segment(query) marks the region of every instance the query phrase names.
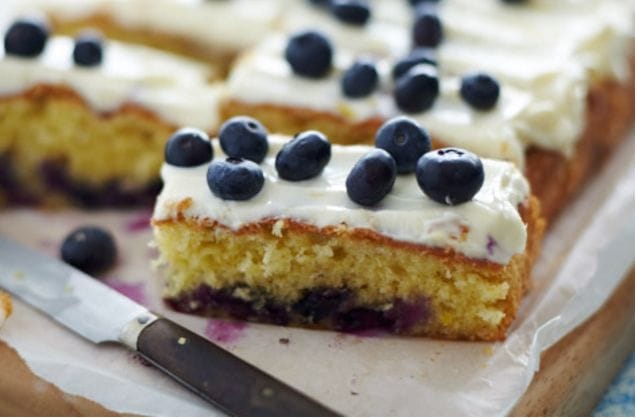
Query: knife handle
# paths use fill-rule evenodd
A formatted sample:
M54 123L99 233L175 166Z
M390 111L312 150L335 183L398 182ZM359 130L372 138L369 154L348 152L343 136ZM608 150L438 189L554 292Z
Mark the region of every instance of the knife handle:
M336 413L216 345L188 330L164 318L159 318L141 331L137 341L137 350L144 358L194 392L230 415L243 416L338 416Z

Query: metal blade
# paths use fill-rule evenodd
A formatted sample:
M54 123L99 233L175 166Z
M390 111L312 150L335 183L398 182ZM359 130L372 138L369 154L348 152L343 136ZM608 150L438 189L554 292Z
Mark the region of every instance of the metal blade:
M61 261L30 249L0 235L0 286L21 299L87 339L96 343L107 341L117 341L124 327L137 316L148 312L147 309L113 290L98 281Z

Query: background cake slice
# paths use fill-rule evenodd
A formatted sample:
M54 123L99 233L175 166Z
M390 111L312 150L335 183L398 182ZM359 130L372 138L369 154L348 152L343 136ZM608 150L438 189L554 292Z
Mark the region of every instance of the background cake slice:
M269 153L259 165L238 159L228 159L214 140L215 161L211 166L251 166L249 173L260 173L246 187L262 184L246 200L229 200L213 192L210 160L198 159L189 167L167 163L162 167L163 189L157 201L153 217L154 238L165 273L165 300L177 310L206 315L219 315L284 324L331 328L344 331L358 331L375 328L402 334L478 340L495 340L504 338L529 281L530 268L537 253L543 230L537 202L529 193L527 181L511 163L484 159L484 185L470 201L453 206L437 203L421 191L413 173L397 175L392 190L378 203L367 207L353 202L346 181L353 166L374 148L363 146L331 146L331 159L318 176L299 181L283 180L280 151L291 138L269 135ZM304 133L294 138L313 136L317 133Z
M479 2L453 0L418 9L413 30L416 49L406 56L374 57L371 61L378 73L379 81L365 96L349 98L343 87L345 72L366 55L334 39L326 32L317 31L332 43L334 57L329 70L312 78L298 72L286 53L293 39L265 41L239 59L230 74L220 110L223 119L242 113L257 117L272 131L290 134L313 127L324 131L336 144L372 143L376 129L387 119L399 114L407 114L428 127L437 146L455 146L468 149L485 157L512 161L525 171L548 219L553 219L598 168L632 124L634 109L634 72L632 12L635 6L626 0L579 2L534 1L515 4L499 1ZM462 94L467 79L493 79L497 90L491 106L478 106ZM421 21L438 22L442 34L433 42L420 44L416 33ZM318 67L320 53L312 53L305 61ZM406 30L414 23L402 20ZM480 88L474 83L467 90ZM363 75L357 83L366 83Z
M86 206L124 206L143 203L151 204L159 189L159 173L166 139L179 125L188 124L211 132L216 129L219 88L208 82L208 68L200 64L149 48L118 43L89 34L74 39L62 36L48 36L46 24L34 19L19 19L3 30L4 46L0 46L0 158L1 163L0 190L8 203L42 203L55 205L67 201Z

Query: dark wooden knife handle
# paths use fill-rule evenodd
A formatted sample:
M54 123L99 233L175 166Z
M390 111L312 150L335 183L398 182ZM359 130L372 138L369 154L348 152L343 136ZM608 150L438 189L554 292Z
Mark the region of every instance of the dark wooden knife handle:
M196 334L164 318L160 318L142 330L137 341L138 352L154 365L228 414L238 416L339 416L334 412L294 389Z

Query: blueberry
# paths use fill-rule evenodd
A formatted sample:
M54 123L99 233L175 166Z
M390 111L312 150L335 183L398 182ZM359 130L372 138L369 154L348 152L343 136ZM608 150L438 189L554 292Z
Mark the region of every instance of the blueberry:
M263 187L265 179L262 170L257 164L252 161L239 158L228 158L225 160L219 160L213 161L208 168L207 173L207 182L210 189L214 195L224 200L244 201L250 199L258 194Z
M460 93L463 99L473 107L480 110L488 110L494 107L498 100L500 92L499 83L493 78L486 74L478 73L464 76L462 79Z
M308 0L309 3L314 6L319 7L326 7L330 5L331 1L332 0Z
M322 34L312 30L299 32L291 36L285 50L285 57L295 74L306 77L313 78L320 78L326 75L332 67L333 50L330 41Z
M431 150L431 142L430 137L426 130L413 120L407 117L401 116L388 121L377 131L375 142L376 147L383 149L389 153L394 159L396 163L398 173L402 174L407 173L411 173L415 171L418 160L422 155Z
M410 4L415 7L425 4L430 3L437 3L441 0L409 0Z
M31 18L20 19L13 23L5 34L4 43L4 48L7 55L15 55L25 57L35 57L41 54L44 49L49 33L47 25L42 21Z
M343 22L354 25L365 25L371 16L371 11L368 2L365 0L333 0L331 3L331 12L336 18Z
M396 62L392 70L392 77L397 80L415 66L419 64L427 64L435 66L438 64L433 50L428 48L416 48L407 55Z
M396 164L393 158L386 150L376 148L372 150L363 156L354 166L350 172L346 180L346 187L349 198L356 203L365 206L373 206L380 202L391 190L394 184L397 172Z
M276 156L275 165L277 171L280 178L291 181L300 181L312 178L320 174L328 163L331 157L331 144L323 134L317 131L307 131L297 135L290 141L283 146Z
M227 156L247 159L261 164L267 153L268 149L268 141L267 137L268 133L264 126L258 121L250 117L244 116L238 116L230 119L223 124L220 130L219 137L220 145Z
M397 61L392 69L392 77L397 80L414 67L419 64L427 64L435 66L438 65L434 51L429 48L416 48L407 55Z
M168 164L181 167L192 167L207 163L213 158L213 149L207 134L200 130L189 128L185 128L179 130L170 137L165 147L165 160Z
M484 180L484 170L481 160L473 153L457 148L444 148L426 153L420 158L417 164L416 175L417 181L420 187L427 196L436 202L448 205L457 205L471 200L482 187Z
M414 45L428 47L437 47L443 39L443 27L441 21L437 15L428 9L419 9L412 31Z
M92 32L88 32L82 34L75 39L75 44L73 52L73 58L75 63L80 66L91 67L100 65L103 57L103 51L102 38L98 33Z
M65 238L61 247L61 257L63 261L90 275L100 274L114 265L117 253L116 245L112 236L108 231L96 226L84 226L73 231Z
M358 60L344 73L341 84L344 95L351 98L361 98L369 95L375 90L378 84L379 76L375 66L373 62L366 60Z
M432 107L439 93L439 83L435 67L423 64L419 64L410 69L405 75L398 79L394 91L394 96L397 106L403 111L407 113L416 113L424 111Z

